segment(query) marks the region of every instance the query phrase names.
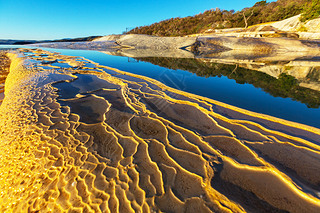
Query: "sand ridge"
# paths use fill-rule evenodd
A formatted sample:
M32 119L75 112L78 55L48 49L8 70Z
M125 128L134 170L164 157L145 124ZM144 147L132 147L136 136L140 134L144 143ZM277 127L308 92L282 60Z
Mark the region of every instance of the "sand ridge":
M97 64L84 58L59 55L49 51L21 49L19 53L9 54L12 62L5 86L5 98L0 108L0 159L0 211L5 212L187 212L279 212L283 211L296 212L320 212L320 167L320 133L318 129L246 111L221 103L170 88L154 80Z

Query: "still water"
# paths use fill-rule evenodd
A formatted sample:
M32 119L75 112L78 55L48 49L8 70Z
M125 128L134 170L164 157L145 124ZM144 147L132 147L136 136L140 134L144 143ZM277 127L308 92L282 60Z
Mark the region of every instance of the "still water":
M221 72L221 74L211 76L210 74L203 77L189 71L185 68L178 69L173 65L174 69L159 66L148 62L144 59L136 59L125 57L108 55L102 52L86 50L79 50L59 49L41 48L46 50L58 52L65 55L76 56L81 56L103 65L119 69L128 72L149 77L157 80L171 87L191 93L209 98L248 110L260 113L271 115L280 118L305 124L320 128L320 107L312 105L314 108L307 107L307 104L300 100L293 100L291 96L275 97L275 94L272 95L264 91L263 88L244 82L240 82L236 79L233 79ZM255 72L257 71L245 70L241 71L250 72ZM170 59L170 64L174 63L174 59ZM201 70L194 71L192 72L201 73ZM187 60L182 63L189 63ZM194 61L189 62L194 64Z

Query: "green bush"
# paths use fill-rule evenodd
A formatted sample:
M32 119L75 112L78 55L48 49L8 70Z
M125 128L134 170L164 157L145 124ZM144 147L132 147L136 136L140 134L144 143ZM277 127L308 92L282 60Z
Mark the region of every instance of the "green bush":
M320 0L312 0L312 2L308 4L309 3L306 3L304 9L301 19L301 21L307 21L312 19L319 18L320 14Z

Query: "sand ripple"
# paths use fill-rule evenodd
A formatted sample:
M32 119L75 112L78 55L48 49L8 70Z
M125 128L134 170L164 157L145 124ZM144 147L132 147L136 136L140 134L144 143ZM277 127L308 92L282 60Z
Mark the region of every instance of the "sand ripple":
M148 78L137 76L97 64L83 58L77 58L39 50L21 50L22 58L9 53L12 61L5 87L5 98L0 108L0 212L7 212L197 212L320 212L320 133L318 129L243 110L211 100L172 89Z

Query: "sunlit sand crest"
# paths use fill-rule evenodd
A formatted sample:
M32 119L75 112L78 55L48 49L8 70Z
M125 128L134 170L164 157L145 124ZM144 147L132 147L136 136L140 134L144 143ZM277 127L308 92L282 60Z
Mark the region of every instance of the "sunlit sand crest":
M16 53L9 54L11 61L10 72L5 83L5 98L0 108L0 137L1 143L0 160L0 208L2 212L57 212L61 211L84 212L243 212L249 211L270 212L320 212L319 190L320 180L320 162L319 129L247 111L215 101L170 88L154 80L97 64L86 59L67 56L40 50L21 50L22 57L18 57Z

